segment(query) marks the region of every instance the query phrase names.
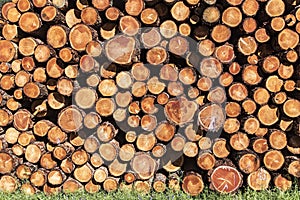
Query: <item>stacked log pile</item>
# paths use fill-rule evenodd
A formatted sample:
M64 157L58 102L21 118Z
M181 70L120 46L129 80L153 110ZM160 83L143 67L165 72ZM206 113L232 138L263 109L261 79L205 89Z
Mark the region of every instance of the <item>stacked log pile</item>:
M163 192L168 188L183 191L194 196L199 194L205 186L222 193L232 193L247 185L254 190L262 190L274 186L282 190L290 189L294 180L300 177L300 69L299 64L300 4L298 0L101 0L12 0L2 5L0 24L0 191L14 192L19 188L27 194L33 194L41 190L46 194L55 194L61 192L74 192L80 189L93 193L103 190L132 189L142 192L156 191Z

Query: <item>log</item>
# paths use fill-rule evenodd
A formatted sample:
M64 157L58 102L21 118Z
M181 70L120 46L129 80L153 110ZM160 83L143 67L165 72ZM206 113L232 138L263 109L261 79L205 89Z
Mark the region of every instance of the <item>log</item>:
M149 178L153 177L157 167L157 164L155 160L147 154L142 152L138 153L136 153L134 157L131 161L130 166L131 164L131 167L140 179L145 180L149 179ZM142 163L144 164L141 164ZM147 167L144 167L145 166Z
M189 172L184 176L182 184L182 188L184 192L192 196L196 196L202 192L204 188L204 183L201 176L197 173L193 172Z
M235 168L231 166L225 165L221 165L213 169L213 170L210 176L211 186L217 191L221 193L233 193L237 191L238 189L242 184L242 174Z
M260 168L256 171L251 173L250 174L247 178L247 182L250 188L254 190L264 190L268 188L270 183L271 177L270 173L266 170L262 168Z

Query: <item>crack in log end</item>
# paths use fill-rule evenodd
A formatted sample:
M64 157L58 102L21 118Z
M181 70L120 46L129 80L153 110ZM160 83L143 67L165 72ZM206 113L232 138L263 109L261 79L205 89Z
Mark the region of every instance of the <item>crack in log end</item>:
M222 128L225 122L225 114L224 110L220 105L216 104L210 104L212 105L206 104L208 105L204 105L202 109L200 111L198 117L199 122L203 129L207 131L216 132Z
M131 63L134 53L135 49L135 45L136 43L134 38L122 35L118 36L113 38L114 39L109 40L105 46L106 54L107 58L114 62L118 64L127 64Z
M228 166L220 166L216 168L215 168L212 173L210 178L211 180L212 185L215 190L221 193L232 193L238 190L238 189L242 184L242 176L240 172L236 169L232 167Z

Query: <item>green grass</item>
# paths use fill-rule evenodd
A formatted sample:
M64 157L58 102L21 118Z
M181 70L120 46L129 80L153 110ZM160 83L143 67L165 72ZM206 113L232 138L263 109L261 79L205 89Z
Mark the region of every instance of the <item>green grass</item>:
M149 194L141 194L136 192L122 191L113 192L111 193L101 192L94 194L89 194L85 192L67 193L61 193L57 195L51 196L46 196L41 193L39 193L33 196L28 196L20 192L16 192L11 194L0 193L0 200L25 200L29 199L36 200L96 200L147 200L161 200L186 200L190 199L213 200L278 200L299 200L300 196L299 187L295 187L289 191L283 192L276 189L261 191L257 192L250 189L246 189L235 194L228 195L222 195L212 191L207 188L197 197L192 197L182 192L176 192L168 191L164 193L158 193L152 192Z

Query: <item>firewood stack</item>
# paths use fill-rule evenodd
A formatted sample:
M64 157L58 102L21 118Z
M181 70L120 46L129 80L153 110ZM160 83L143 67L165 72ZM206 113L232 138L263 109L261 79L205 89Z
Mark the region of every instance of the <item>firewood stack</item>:
M144 192L154 191L162 192L169 188L183 191L191 195L199 195L205 186L222 193L232 193L246 186L258 191L274 185L282 190L291 189L294 178L300 178L300 80L299 53L300 13L299 0L106 0L13 0L2 5L0 23L0 169L0 190L10 192L20 189L30 195L42 190L46 195L83 189L92 194L100 190L113 191L126 188Z

